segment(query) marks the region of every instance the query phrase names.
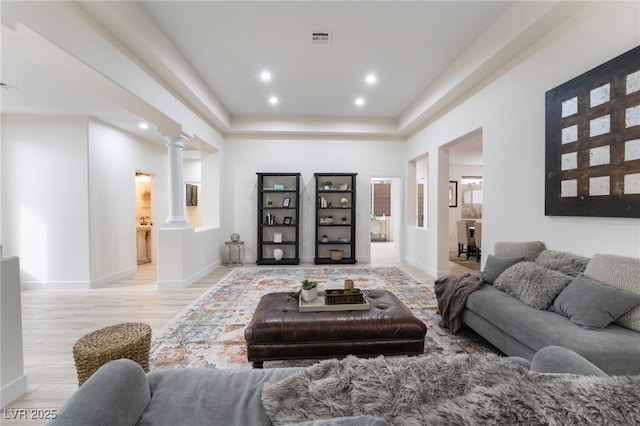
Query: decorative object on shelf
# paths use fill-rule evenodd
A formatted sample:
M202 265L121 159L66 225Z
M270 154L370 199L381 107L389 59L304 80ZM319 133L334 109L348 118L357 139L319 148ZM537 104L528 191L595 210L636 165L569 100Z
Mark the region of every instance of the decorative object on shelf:
M348 217L344 216L342 217L341 218L342 224L346 224L347 222L347 218Z
M274 235L273 242L276 243L282 243L282 233L278 232L277 231Z
M278 261L282 260L284 253L282 249L278 248L275 248L273 252L274 258L277 262Z
M343 183L339 184L339 190L344 191L348 190L348 183Z
M349 241L348 237L339 237L338 240L341 243L348 243Z
M237 233L232 233L230 237L230 240L233 242L238 242L240 239L240 235Z
M303 301L309 302L314 300L318 297L318 293L317 282L312 281L305 279L302 283L301 296Z
M267 205L268 207L272 207L273 205L273 201L267 201Z
M326 215L324 216L320 216L320 224L333 224L333 216L330 216Z
M283 201L283 207L290 207L291 199L290 197L285 197Z
M327 206L327 202L326 198L322 197L319 197L319 201L318 203L319 207L324 208L328 207Z
M328 236L326 235L322 235L321 240L323 243L327 243L328 241Z
M342 260L343 254L343 250L339 249L331 249L330 252L330 259L334 261L337 261Z
M321 183L323 184L322 185L324 190L329 190L333 184L332 181L325 181Z
M292 217L284 217L283 224L286 225L291 225L292 223Z
M274 184L274 190L284 190L284 185L282 184Z
M267 214L265 220L264 224L267 225L275 225L277 224L275 216L272 214Z
M340 200L341 206L343 207L347 207L348 201L349 200L345 197L342 197Z
M358 288L351 288L349 289L330 289L325 291L325 302L327 305L342 304L365 304L363 294Z

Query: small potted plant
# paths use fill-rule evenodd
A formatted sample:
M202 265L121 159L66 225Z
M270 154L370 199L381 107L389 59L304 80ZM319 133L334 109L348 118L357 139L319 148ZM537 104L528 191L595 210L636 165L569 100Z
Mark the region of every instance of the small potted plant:
M273 205L273 201L267 201L267 205L270 207L274 206Z
M321 240L323 243L327 243L328 241L328 236L326 235L322 235Z
M323 184L322 185L325 190L329 190L333 184L332 181L325 181L321 183Z
M347 218L348 217L345 216L341 217L341 220L343 224L346 224L347 222Z
M317 282L308 280L310 279L305 279L302 283L301 296L303 301L310 302L316 299L318 295Z

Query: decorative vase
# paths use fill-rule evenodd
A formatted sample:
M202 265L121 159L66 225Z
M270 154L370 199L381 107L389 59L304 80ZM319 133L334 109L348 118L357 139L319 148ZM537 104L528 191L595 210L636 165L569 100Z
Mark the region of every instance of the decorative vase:
M302 289L301 292L301 296L304 302L310 302L314 300L318 297L318 289L319 288L315 287L309 290Z
M283 257L283 250L279 248L278 248L274 250L273 255L274 253L274 258L276 261L280 261Z

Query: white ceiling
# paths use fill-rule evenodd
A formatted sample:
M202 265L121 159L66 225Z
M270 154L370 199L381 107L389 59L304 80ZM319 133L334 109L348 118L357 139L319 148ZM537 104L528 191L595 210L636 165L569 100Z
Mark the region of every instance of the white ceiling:
M178 49L233 116L320 116L396 118L406 110L493 22L511 3L504 1L403 1L372 2L363 1L271 2L202 2L150 1L141 3L143 8ZM331 32L330 44L313 44L311 34L319 31ZM275 77L268 85L257 79L262 70L270 70ZM379 79L375 85L369 87L364 80L367 73L375 73ZM282 100L276 108L266 101L272 93ZM366 99L364 107L357 107L354 102L360 96Z
M471 46L513 2L509 1L328 1L306 2L285 1L231 2L205 1L144 1L139 4L207 86L234 120L250 117L263 117L267 119L286 119L327 117L398 120L445 70ZM79 114L93 116L116 126L151 139L160 140L153 132L141 132L137 127L139 119L60 73L55 72L43 61L5 43L3 37L1 73L2 81L17 86L18 90L0 90L2 113ZM310 37L313 31L329 31L332 37L330 44L313 44ZM454 158L456 152L481 152L481 138L472 138L475 149L451 149L452 162L461 163ZM262 70L272 71L273 79L268 85L257 78ZM369 86L364 82L365 75L372 72L379 78L375 85ZM280 102L275 108L266 101L270 95L279 96ZM366 99L365 106L357 107L353 101L360 96Z

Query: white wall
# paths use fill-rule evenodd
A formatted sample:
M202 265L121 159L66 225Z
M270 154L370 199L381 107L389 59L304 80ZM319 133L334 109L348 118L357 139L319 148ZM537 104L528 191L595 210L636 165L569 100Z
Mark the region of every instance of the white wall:
M2 115L2 193L3 201L2 208L3 248L5 256L16 256L20 258L22 286L87 286L90 280L89 255L89 239L87 117Z
M137 266L136 245L135 176L137 170L153 175L151 197L151 207L153 228L152 237L152 259L156 259L155 229L168 218L168 199L167 152L165 146L142 140L132 135L125 133L96 120L89 120L89 191L91 270L92 286L98 286L135 271Z
M321 140L246 140L232 139L225 141L225 175L224 185L232 189L225 200L229 203L229 211L234 213L227 228L228 232L238 232L245 242L247 258L250 262L256 260L257 228L257 172L266 172L301 173L301 209L300 213L301 237L300 253L302 262L313 262L314 252L315 198L314 173L358 173L356 192L357 200L356 258L361 262L369 261L370 187L371 176L404 176L402 163L404 143L395 141Z
M568 217L548 217L544 215L545 131L545 92L586 71L623 53L640 44L640 33L638 23L640 2L596 2L589 5L554 32L539 41L537 45L526 51L495 81L412 137L408 144L407 162L426 153L438 152L438 147L482 127L483 135L484 181L483 244L488 255L496 241L542 240L550 248L590 256L598 252L640 257L640 219ZM446 202L447 175L437 187L438 194L431 194L431 199ZM435 269L447 252L443 246L438 244L438 259L428 258L427 268ZM432 247L438 236L426 233L415 238L424 239L420 245ZM407 248L409 257L417 257L416 246L421 243L415 241Z

